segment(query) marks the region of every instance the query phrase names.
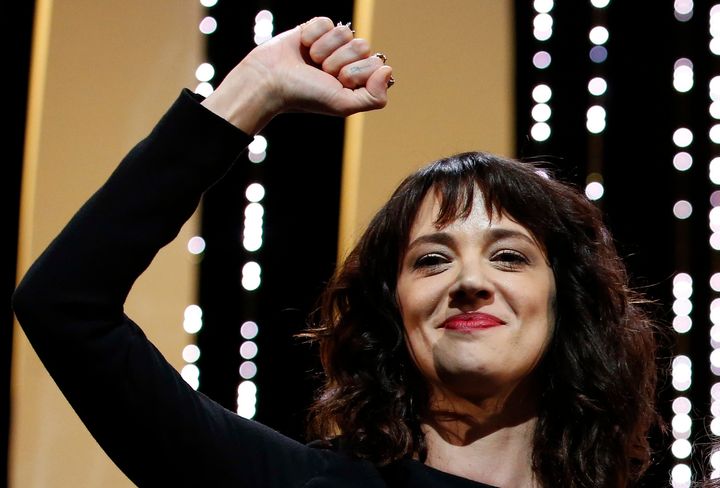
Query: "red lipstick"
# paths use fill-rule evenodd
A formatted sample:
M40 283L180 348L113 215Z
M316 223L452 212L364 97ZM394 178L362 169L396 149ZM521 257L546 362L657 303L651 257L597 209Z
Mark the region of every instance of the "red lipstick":
M476 312L474 313L464 313L452 316L444 321L442 325L443 328L462 332L471 332L475 330L487 329L490 328L505 325L505 322L497 317L489 314Z

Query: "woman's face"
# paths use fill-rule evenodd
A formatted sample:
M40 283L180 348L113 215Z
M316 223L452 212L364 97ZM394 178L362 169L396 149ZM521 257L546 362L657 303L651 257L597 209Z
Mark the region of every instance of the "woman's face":
M467 218L455 220L445 227L437 228L435 224L439 208L438 199L432 191L425 197L410 232L409 244L399 270L397 286L397 296L411 354L417 366L430 385L432 391L449 389L459 395L471 398L491 397L511 393L523 379L528 377L540 360L550 340L554 325L555 279L544 251L526 228L503 215L494 214L492 222L485 209L481 191L476 188L472 211Z

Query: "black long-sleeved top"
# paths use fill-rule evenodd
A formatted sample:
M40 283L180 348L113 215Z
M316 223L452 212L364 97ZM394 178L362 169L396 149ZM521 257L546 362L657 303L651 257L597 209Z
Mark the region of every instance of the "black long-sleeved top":
M196 96L185 90L147 138L134 147L107 181L80 210L28 271L12 298L17 318L46 368L99 444L132 481L140 486L249 487L419 487L480 488L489 486L445 473L408 459L380 468L335 450L308 447L253 421L242 418L190 388L123 310L124 301L137 277L146 269L159 249L171 241L195 209L204 191L227 171L251 138L200 105Z

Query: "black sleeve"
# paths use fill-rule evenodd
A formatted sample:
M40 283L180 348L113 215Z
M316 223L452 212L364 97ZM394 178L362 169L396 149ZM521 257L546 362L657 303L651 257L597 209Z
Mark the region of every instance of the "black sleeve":
M203 192L226 172L251 138L200 105L195 95L185 90L152 132L131 151L107 181L80 210L28 271L12 298L15 313L36 352L89 431L126 475L139 486L211 486L286 487L299 486L323 468L324 458L315 451L258 424L244 419L190 388L123 311L123 303L136 278L147 268L158 250L172 240L195 209Z

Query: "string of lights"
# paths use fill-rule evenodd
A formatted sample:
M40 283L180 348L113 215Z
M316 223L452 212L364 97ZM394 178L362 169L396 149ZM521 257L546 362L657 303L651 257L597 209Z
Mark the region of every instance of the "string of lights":
M591 77L587 85L589 100L589 106L586 112L586 128L590 136L588 147L588 172L585 183L585 193L589 200L597 201L601 199L605 193L604 180L602 173L603 156L602 135L606 128L606 110L604 104L604 99L608 85L604 70L604 64L608 56L608 51L605 45L609 38L609 31L605 25L605 8L609 5L609 0L591 0L593 25L587 35L590 42L589 57L591 64Z
M237 389L237 413L246 418L253 418L256 412L257 396L257 385L251 380L257 375L257 364L253 359L258 355L258 348L254 339L259 331L259 327L255 320L246 320L239 329L242 340L239 351L242 361L239 368L239 372L241 380ZM245 196L247 203L244 212L243 234L242 245L249 255L253 256L263 246L263 223L264 209L262 202L265 196L265 187L259 182L252 182L246 187ZM242 268L241 285L249 294L260 288L262 268L257 259L253 258L245 262ZM267 10L262 10L255 15L254 36L254 43L259 45L272 38L274 29L273 20L273 14ZM248 158L251 163L260 164L265 160L268 143L267 139L261 135L256 135L248 148Z
M532 60L533 65L539 74L550 66L552 60L551 55L543 45L551 38L553 31L553 19L551 12L554 6L553 0L535 0L533 6L536 13L533 22L533 35L538 44L542 46L534 54ZM549 104L552 95L552 89L546 84L537 84L532 92L532 97L535 103L531 110L531 116L534 122L530 131L531 138L538 142L548 141L552 131L549 121L553 112Z
M711 347L710 360L710 367L714 377L714 382L710 389L710 422L709 429L716 440L720 434L720 382L717 377L720 376L720 299L717 295L720 290L720 273L715 272L710 279L710 288L715 294L710 306L710 343ZM720 191L716 189L720 183L720 157L712 157L709 166L709 177L712 184L710 199L711 209L709 215L710 238L709 243L712 250L720 251ZM709 138L713 145L713 153L717 154L716 149L720 141L720 79L720 74L716 74L711 79L709 85L709 114L714 121L709 133ZM716 4L709 11L709 32L711 40L709 44L710 58L720 55L720 4ZM715 448L710 454L709 459L711 472L710 478L720 478L720 449ZM692 1L687 0L681 4L686 14L692 16L693 5Z
M675 396L672 402L672 415L671 423L673 440L670 447L674 462L670 472L670 480L672 488L689 488L692 484L694 476L693 465L690 461L694 449L693 442L693 416L694 406L690 396L693 380L693 362L687 354L687 334L692 330L693 294L694 281L690 273L678 272L673 279L673 315L672 327L678 336L677 345L677 352L672 362L672 385ZM683 174L689 172L693 165L693 153L692 146L694 135L687 121L681 121L684 117L680 116L672 136L672 146L676 149L671 162L677 173L678 181L683 182ZM686 106L695 83L694 64L688 57L679 57L674 61L672 69L672 82L678 106ZM676 220L675 227L677 236L688 235L683 222L690 218L694 209L683 187L671 210ZM692 18L693 1L678 0L674 1L674 18L681 23L685 23ZM677 265L681 268L686 268L685 256L681 256Z

